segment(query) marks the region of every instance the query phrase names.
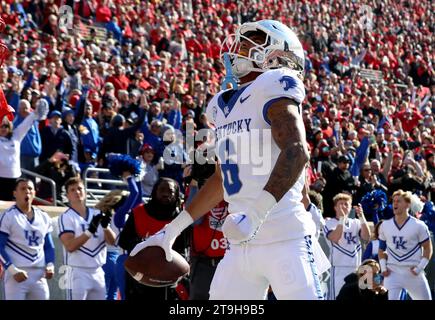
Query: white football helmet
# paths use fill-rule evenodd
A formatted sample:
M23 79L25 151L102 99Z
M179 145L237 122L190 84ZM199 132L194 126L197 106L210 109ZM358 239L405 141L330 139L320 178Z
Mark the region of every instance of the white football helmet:
M220 58L223 64L223 53L227 53L231 62L233 74L238 78L245 76L253 71L260 72L264 72L268 70L284 67L297 71L302 78L303 75L305 60L303 48L296 34L288 27L280 22L273 20L262 20L255 22L251 22L245 23L238 27L235 34L228 35L222 44L220 54ZM265 33L266 37L264 44L257 44L249 38L250 33L258 31ZM250 41L254 45L250 49L247 57L239 54L241 40Z

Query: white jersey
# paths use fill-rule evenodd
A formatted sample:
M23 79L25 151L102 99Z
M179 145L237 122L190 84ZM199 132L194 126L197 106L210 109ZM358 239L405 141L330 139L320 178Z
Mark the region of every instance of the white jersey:
M361 263L361 243L360 239L361 223L359 219L347 218L346 222L343 226L343 233L337 244L328 239L328 244L330 248L330 261L333 267L353 267L357 268ZM329 233L335 230L339 222L336 218L331 218L326 220L324 231L325 237L328 237Z
M99 225L97 230L93 236L84 244L80 248L73 252L68 252L64 247L64 264L76 267L96 268L100 267L106 263L107 252L103 228ZM79 236L86 230L87 230L92 219L96 215L100 213L99 209L87 208L87 216L85 220L78 212L71 208L69 208L58 218L59 230L59 237L64 233L72 232L76 238Z
M46 235L53 230L51 219L47 213L36 207L32 207L34 215L33 219L29 221L26 216L18 207L14 205L3 213L0 217L0 232L7 234L8 238L5 249L10 258L11 262L18 268L39 267L45 267L44 243Z
M15 179L21 176L20 158L20 154L21 142L24 138L31 127L37 119L35 113L30 113L13 131L12 137L10 139L5 137L0 137L0 177L9 178Z
M409 216L402 226L399 228L394 217L382 223L379 230L379 239L386 242L388 257L387 263L392 265L412 267L413 266L418 265L422 257L422 251L421 244L430 239L429 230L425 223L411 216Z
M236 91L231 90L221 91L209 102L207 109L207 116L215 126L217 142L216 151L221 168L225 201L229 204L228 212L233 213L247 212L248 208L252 208L268 180L280 153L280 149L271 136L271 128L267 113L268 109L273 102L283 98L289 98L301 104L305 97L305 90L302 81L297 77L295 72L285 68L267 71L259 76L251 83L244 86ZM301 201L305 175L304 171L292 188L288 191L271 212L251 243L267 243L296 238L315 233L315 227L310 214L305 209Z

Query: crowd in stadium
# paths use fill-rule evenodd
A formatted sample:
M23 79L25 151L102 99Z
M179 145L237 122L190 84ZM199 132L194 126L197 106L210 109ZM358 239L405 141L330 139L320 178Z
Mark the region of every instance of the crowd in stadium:
M150 197L158 178L171 178L178 182L182 198L188 199L192 168L186 161L190 151L183 148L183 140L175 132L181 132L186 139L186 126L191 125L196 130L212 128L205 111L208 101L219 91L225 70L219 59L222 40L242 23L253 20L276 19L291 27L299 36L305 51L305 84L306 98L301 107L311 157L308 172L311 200L326 217L335 217L333 197L342 192L351 194L353 204L362 204L367 220L375 222L392 217L391 196L399 189L412 192L423 203L413 214L427 223L433 233L435 229L435 213L431 201L435 200L435 89L433 28L435 24L431 1L368 1L365 7L358 1L277 1L187 0L165 1L97 0L68 1L52 0L2 0L0 14L6 25L2 37L10 53L0 69L0 85L10 106L16 111L13 126L3 125L0 133L3 138L19 128L42 98L49 104L48 119L33 124L21 142L19 157L21 167L55 180L57 201L65 200L63 186L68 179L82 175L88 167L108 168L108 154L127 154L142 161L141 188L144 196ZM0 159L0 200L13 200L14 181L22 174L17 165ZM41 181L36 187L36 196L53 202L49 185ZM74 19L68 20L64 5L72 9ZM166 148L172 156L170 161L162 160Z

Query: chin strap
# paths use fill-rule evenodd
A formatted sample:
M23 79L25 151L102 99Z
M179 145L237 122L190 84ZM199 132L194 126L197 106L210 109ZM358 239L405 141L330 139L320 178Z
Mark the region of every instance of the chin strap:
M225 90L229 89L228 85L231 84L233 90L237 90L238 88L238 80L233 74L231 62L228 53L224 53L223 56L224 64L226 71L226 75L221 85L221 90Z

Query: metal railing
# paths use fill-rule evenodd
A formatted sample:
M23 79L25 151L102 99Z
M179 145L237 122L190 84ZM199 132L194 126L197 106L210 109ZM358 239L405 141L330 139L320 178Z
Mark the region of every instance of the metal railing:
M94 168L90 167L85 170L83 176L84 184L87 196L86 199L86 206L94 206L102 198L112 190L111 188L104 188L103 185L108 184L112 186L128 186L128 184L121 180L109 179L90 177L89 176L90 173L110 173L109 169L101 168ZM88 187L90 183L98 184L99 188L90 188Z
M56 185L55 181L49 178L29 170L25 169L22 168L21 170L23 174L37 178L46 182L50 185L51 189L51 193L53 201L53 202L37 197L35 197L36 200L44 204L49 205L56 206L60 205L61 206L65 206L62 202L57 199L56 192Z

